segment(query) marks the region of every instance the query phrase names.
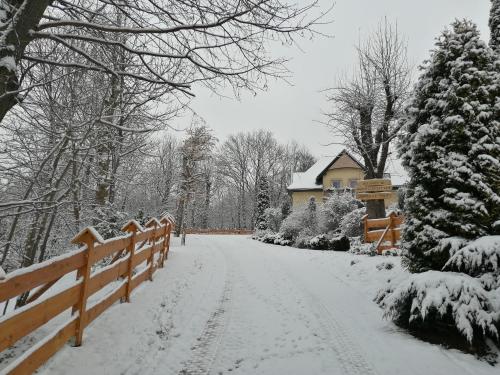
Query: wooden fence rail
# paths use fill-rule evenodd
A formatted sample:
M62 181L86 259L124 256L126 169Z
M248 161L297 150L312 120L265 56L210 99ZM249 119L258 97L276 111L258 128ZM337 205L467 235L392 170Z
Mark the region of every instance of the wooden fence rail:
M249 229L223 229L207 228L209 229L203 228L186 228L185 230L186 234L201 234L224 235L248 235L253 234L254 231Z
M152 218L143 229L136 221L129 221L121 230L127 233L123 236L104 241L92 227L88 227L75 236L71 243L86 245L80 249L29 267L12 272L0 281L0 304L25 293L30 293L25 305L0 318L0 353L62 313L71 310L71 317L60 327L29 349L0 372L7 374L28 374L34 372L73 337L75 346L82 345L84 328L119 299L129 303L131 292L145 280L151 280L156 269L163 267L169 253L171 232L174 224L170 216L159 220ZM39 298L65 275L76 271L77 275L75 282L47 298ZM87 306L88 299L112 282L119 280L116 287L91 305ZM92 272L92 266L105 258L111 258L110 264ZM138 267L145 262L146 266L142 268Z
M399 216L393 212L391 212L388 217L377 219L368 219L368 215L363 216L364 228L364 239L365 243L371 243L376 242L376 249L379 254L384 250L397 247L397 243L400 239L401 234L400 227L404 220L404 216ZM383 245L387 240L392 245Z

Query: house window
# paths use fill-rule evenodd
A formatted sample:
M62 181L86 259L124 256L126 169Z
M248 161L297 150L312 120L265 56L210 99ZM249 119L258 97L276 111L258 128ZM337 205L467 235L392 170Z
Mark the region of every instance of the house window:
M341 181L342 180L332 180L332 188L336 189L340 189L342 184Z
M358 180L356 179L351 179L350 178L349 183L350 188L355 189L356 189L358 184Z

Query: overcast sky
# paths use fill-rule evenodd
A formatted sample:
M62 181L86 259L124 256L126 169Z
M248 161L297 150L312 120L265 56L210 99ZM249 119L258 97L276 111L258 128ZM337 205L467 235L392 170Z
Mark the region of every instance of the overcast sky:
M321 113L329 108L321 90L333 86L336 76L355 64L355 53L353 47L358 40L375 28L378 22L386 15L390 21L397 21L400 32L407 38L410 59L416 66L428 57L436 36L456 18L467 18L479 25L484 40L488 39L488 17L490 0L337 0L330 16L333 22L321 30L333 37L300 41L302 51L292 48L284 50L288 57L292 59L288 66L292 73L293 86L281 81L271 82L268 92L259 93L256 97L244 94L240 100L223 99L203 90L195 90L196 97L191 106L203 117L221 141L229 134L247 130L264 128L272 131L281 142L295 140L306 145L315 156L332 155L339 151L342 146L323 146L333 139L325 127L316 122L322 119ZM175 124L179 127L189 126L190 118L182 118ZM330 5L331 1L320 0L325 9ZM282 54L284 49L277 51L271 50L272 53ZM295 0L301 3L308 0Z

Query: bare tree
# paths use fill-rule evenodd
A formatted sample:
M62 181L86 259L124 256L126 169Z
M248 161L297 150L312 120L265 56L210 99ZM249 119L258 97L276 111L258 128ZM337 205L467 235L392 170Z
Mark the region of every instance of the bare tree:
M342 144L346 145L365 162L365 179L383 178L390 152L390 145L400 130L402 125L396 121L402 110L404 102L408 98L411 81L411 70L408 63L406 42L399 34L397 26L392 25L385 19L367 40L357 47L358 61L357 69L350 79L340 79L336 87L332 89L328 97L334 109L327 114L328 118L327 126L331 129L334 136L342 138ZM384 201L380 200L367 201L367 212L370 217L385 217Z
M183 0L5 0L0 3L0 21L2 25L0 32L0 121L15 104L23 99L23 92L45 82L29 80L25 83L26 74L34 64L48 64L97 72L113 77L129 78L143 81L153 86L164 86L171 92L181 92L191 96L192 83L203 81L211 88L220 83L229 83L235 88L257 89L266 75L281 76L285 71L282 59L269 59L264 40L278 38L289 43L298 32L313 32L312 27L322 15L315 17L309 15L318 2L314 0L304 6L290 5L280 0ZM127 54L132 58L127 65L111 63L111 48ZM71 59L60 58L69 54Z

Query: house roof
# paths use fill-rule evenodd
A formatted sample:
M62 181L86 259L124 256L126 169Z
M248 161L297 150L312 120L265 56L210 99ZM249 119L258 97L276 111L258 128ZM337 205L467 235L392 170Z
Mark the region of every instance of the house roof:
M340 161L343 156L347 156L347 157L350 162L349 164L345 163L342 165L337 166L340 168L351 167L357 167L364 170L364 166L358 161L345 149L344 148L332 161L331 159L331 163L327 165L324 169L316 178L316 183L320 183L321 181L322 176L325 174L328 169L332 168L337 161Z
M322 157L311 167L307 171L300 173L294 173L292 179L292 183L288 186L288 190L292 191L311 190L322 190L323 188L321 177L344 155L347 155L356 164L353 164L363 169L365 167L354 158L345 150L342 150L335 158L329 157Z

